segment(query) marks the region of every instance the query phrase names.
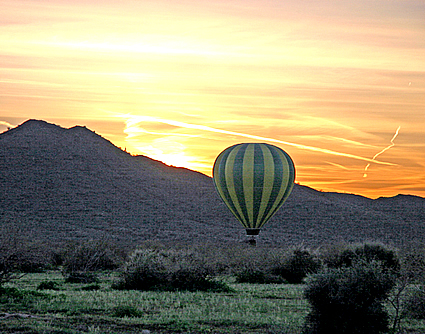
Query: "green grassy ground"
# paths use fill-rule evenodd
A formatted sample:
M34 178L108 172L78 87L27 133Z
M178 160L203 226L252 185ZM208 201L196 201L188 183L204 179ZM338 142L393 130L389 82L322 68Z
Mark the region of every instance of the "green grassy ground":
M0 308L0 328L2 333L139 333L143 330L149 330L153 333L299 333L309 308L302 296L302 286L277 284L238 284L228 281L233 291L225 293L193 292L161 292L117 291L110 288L114 273L102 275L98 290L86 291L85 288L97 288L93 285L81 284L65 284L62 276L58 271L48 273L30 274L8 286L18 287L20 291L35 291L40 282L51 281L57 282L59 290L44 290L37 293L30 292L3 299Z
M126 334L141 333L145 330L156 333L300 333L309 308L303 296L303 285L276 284L237 284L230 278L224 278L233 291L224 293L204 292L159 292L119 291L111 289L111 284L115 278L115 272L100 274L100 284L78 284L64 283L64 279L58 270L46 273L29 274L19 280L7 284L5 288L17 288L6 294L0 295L0 333L40 334L115 333ZM425 333L425 321L404 319L402 333ZM57 282L57 290L36 290L41 282Z

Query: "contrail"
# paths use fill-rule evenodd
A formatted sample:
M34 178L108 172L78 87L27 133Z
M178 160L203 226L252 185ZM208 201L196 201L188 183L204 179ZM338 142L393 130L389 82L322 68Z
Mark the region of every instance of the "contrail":
M394 142L395 138L397 137L401 128L401 126L399 126L396 131L390 142L391 142L391 144L385 148L375 155L372 159L372 161L375 161L376 158L383 153L388 150L395 145ZM366 173L370 165L370 163L368 163L365 168L363 178L367 177L367 173Z
M127 129L141 122L156 122L170 125L178 127L213 132L248 138L251 139L272 142L294 147L305 150L319 152L331 155L346 157L378 164L394 166L396 164L375 160L376 156L372 159L346 153L305 145L288 142L266 137L259 136L213 128L208 126L187 123L171 120L167 120L149 116L141 116L119 115L128 119L126 121L127 128L124 132L128 133Z
M0 125L3 125L9 128L13 128L14 126L9 123L5 121L0 121Z

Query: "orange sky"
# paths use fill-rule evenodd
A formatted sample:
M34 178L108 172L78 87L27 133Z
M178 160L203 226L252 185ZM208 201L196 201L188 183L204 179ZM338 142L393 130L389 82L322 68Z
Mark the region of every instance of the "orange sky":
M173 165L188 167L210 175L215 157L225 148L236 143L261 141L275 144L289 153L296 164L297 182L321 190L361 194L373 198L401 193L425 196L425 1L366 0L304 1L250 0L222 1L184 0L127 1L0 0L2 14L0 18L0 132L29 118L42 119L67 127L85 125L133 154L144 154Z

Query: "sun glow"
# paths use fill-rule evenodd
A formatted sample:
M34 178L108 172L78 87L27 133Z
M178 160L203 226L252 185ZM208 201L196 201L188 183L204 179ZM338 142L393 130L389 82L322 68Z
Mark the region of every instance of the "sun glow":
M171 165L187 167L209 175L216 156L228 146L242 142L267 142L283 148L294 160L297 170L297 182L327 191L350 192L375 197L403 193L425 195L423 172L425 164L424 110L425 78L423 14L425 3L418 1L379 0L373 7L369 1L285 1L284 7L280 2L251 0L219 1L190 0L104 1L101 6L90 0L71 2L60 0L4 0L0 20L0 131L31 118L42 119L66 127L85 125L133 154L143 154ZM401 136L383 150L382 144L388 142L388 129L402 128Z
M210 168L209 164L203 164L199 162L199 158L197 157L187 155L186 150L186 146L182 144L177 141L170 138L165 138L161 140L157 140L153 145L144 145L139 141L131 141L133 146L138 152L151 158L162 162L170 166L188 168L193 170L197 170L205 168Z
M155 160L161 161L170 166L187 168L194 169L194 167L191 163L191 158L184 155L184 153L167 153L159 148L152 149L150 150L142 147L138 149L142 152L145 152L151 158Z

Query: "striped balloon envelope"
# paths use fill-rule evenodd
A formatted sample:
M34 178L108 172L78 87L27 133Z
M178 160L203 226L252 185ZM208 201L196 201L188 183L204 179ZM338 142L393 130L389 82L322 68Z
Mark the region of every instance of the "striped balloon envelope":
M264 143L244 143L229 147L219 154L215 161L213 169L213 179L217 192L230 210L246 229L248 237L258 235L261 228L276 212L290 195L294 184L295 174L295 169L293 161L287 153L276 146Z

